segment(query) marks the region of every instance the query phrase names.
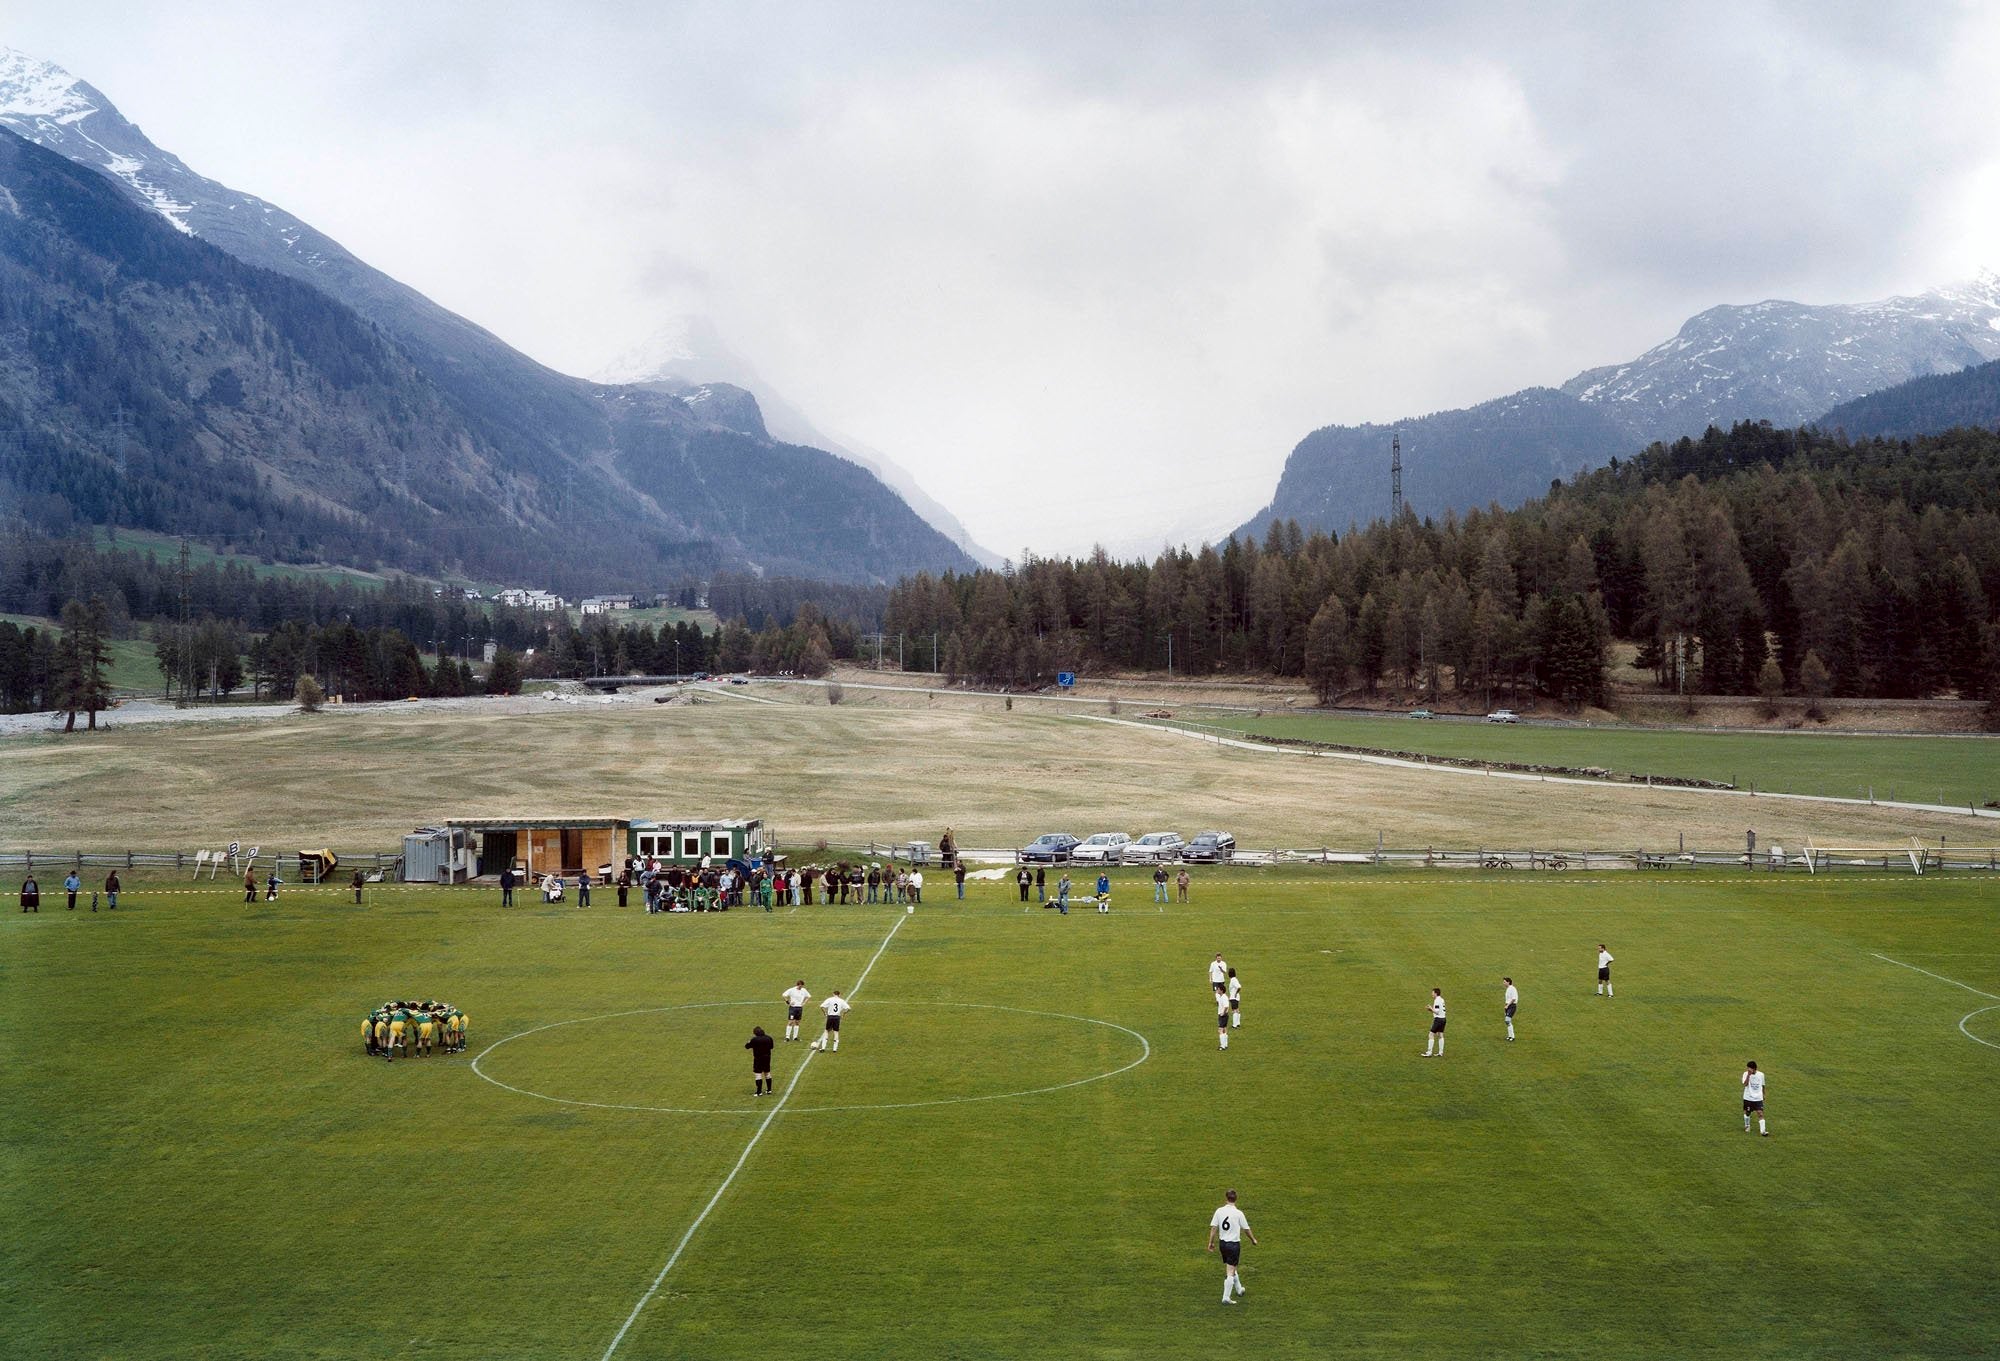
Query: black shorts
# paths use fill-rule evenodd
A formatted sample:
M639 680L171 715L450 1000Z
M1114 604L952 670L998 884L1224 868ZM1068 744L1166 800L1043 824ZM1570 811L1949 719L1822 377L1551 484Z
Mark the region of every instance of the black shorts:
M1445 1018L1433 1018L1431 1025L1431 1033L1436 1034L1441 1034L1445 1032L1447 1022Z
M1505 1016L1510 1019L1515 1016L1518 1003L1508 1003L1505 1007Z
M802 1017L803 1011L802 1006L788 1006L788 1019L794 1022L799 1021Z
M1744 1113L1748 1115L1754 1113L1762 1113L1764 1109L1764 1102L1760 1100L1754 1100L1744 1099L1743 1104Z
M826 1018L825 1029L830 1032L838 1032L841 1027L841 1018L835 1014Z
M1229 1025L1230 1014L1226 1009L1218 1013L1218 1026L1225 1028Z
M1229 1004L1232 1011L1240 1010L1240 998L1229 998Z
M1600 982L1607 982L1610 978L1610 971L1609 967L1601 967L1598 971L1598 978Z
M1237 1266L1240 1262L1241 1241L1226 1241L1219 1242L1219 1249L1223 1263L1228 1266Z

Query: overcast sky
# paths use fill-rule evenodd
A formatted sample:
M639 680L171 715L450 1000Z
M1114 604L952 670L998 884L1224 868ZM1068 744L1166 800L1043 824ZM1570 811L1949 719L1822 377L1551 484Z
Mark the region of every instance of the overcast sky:
M2000 118L1994 117L2000 7L1975 5L1145 4L269 4L9 4L0 39L70 68L197 171L285 206L385 270L556 368L586 376L681 314L704 314L774 389L823 427L900 461L996 552L1152 549L1165 538L1222 534L1266 503L1289 448L1312 428L1457 407L1640 353L1705 306L1773 297L1848 302L1948 281L2000 260Z

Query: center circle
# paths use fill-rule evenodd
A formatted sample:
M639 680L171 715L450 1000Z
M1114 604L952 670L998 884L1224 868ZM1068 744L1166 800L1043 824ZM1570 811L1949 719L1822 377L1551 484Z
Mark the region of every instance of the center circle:
M1991 1048L2000 1049L2000 1043L1984 1037L1974 1031L1988 1029L1992 1022L1984 1023L1976 1027L1969 1024L1977 1018L1991 1013L2000 1012L2000 1005L1978 1008L1960 1019L1959 1028L1968 1039Z
M1133 1069L1150 1058L1150 1042L1134 1029L1096 1018L985 1003L871 1000L858 1004L844 1031L844 1051L819 1054L813 1083L832 1085L816 1104L784 1102L784 1111L799 1114L903 1109L1024 1098L1102 1081ZM615 1012L534 1027L500 1039L482 1051L470 1066L481 1079L517 1094L569 1107L694 1115L743 1115L772 1110L774 1103L749 1094L748 1022L736 1009L763 1008L770 1033L782 1035L783 1009L766 1002L709 1002ZM806 1042L819 1036L819 1016L809 1014L797 1043L779 1043L773 1070L778 1091L787 1094L811 1052ZM942 1015L926 1024L914 1019L927 1010ZM674 1105L646 1098L665 1089Z

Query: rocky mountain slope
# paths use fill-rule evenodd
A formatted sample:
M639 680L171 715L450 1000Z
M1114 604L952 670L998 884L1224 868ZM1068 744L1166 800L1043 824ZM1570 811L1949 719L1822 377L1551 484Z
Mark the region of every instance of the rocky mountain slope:
M552 371L364 262L284 210L200 176L153 143L96 89L45 62L0 48L0 121L9 174L34 187L35 212L14 214L69 242L38 238L32 247L50 259L72 255L84 271L173 255L106 200L36 161L43 148L98 175L165 235L218 249L236 261L312 285L401 366L418 419L400 434L391 458L369 440L331 440L296 408L263 412L259 438L208 421L213 412L196 401L184 435L208 452L237 451L252 459L280 498L309 487L323 496L362 477L403 508L428 504L436 490L420 480L425 466L463 466L479 513L462 500L428 518L355 521L356 509L293 526L285 552L334 554L367 544L386 565L511 574L586 589L667 585L661 575L742 569L855 581L889 580L920 568L967 568L972 560L873 476L846 460L713 421L667 391L602 386ZM90 521L119 499L81 495L91 461L116 460L111 446L131 443L118 412L58 411L42 399L66 386L119 388L139 402L144 382L131 368L92 377L88 368L116 352L94 347L65 355L56 371L16 345L18 411L37 414L14 470L34 485L39 522ZM155 349L148 295L120 288L91 323ZM151 375L163 384L195 382L193 389L162 391L158 405L174 409L205 390L198 369L169 365ZM184 341L223 326L220 316L196 317L202 300L180 295L174 323ZM172 497L154 502L145 527L178 531L192 526ZM236 377L261 393L267 378L245 354ZM210 271L191 257L168 270L178 280ZM317 323L330 332L350 329L330 313ZM332 523L351 525L347 535L322 532Z
M1950 373L2000 357L2000 277L1989 272L1957 285L1872 303L1814 306L1778 301L1712 308L1690 319L1673 338L1627 363L1588 370L1555 389L1533 388L1476 407L1381 425L1326 427L1307 436L1293 449L1271 503L1238 532L1260 535L1275 518L1338 531L1389 513L1389 439L1402 437L1407 503L1420 514L1519 501L1546 490L1549 482L1651 444L1750 419L1791 426L1814 419L1838 404L1926 375Z

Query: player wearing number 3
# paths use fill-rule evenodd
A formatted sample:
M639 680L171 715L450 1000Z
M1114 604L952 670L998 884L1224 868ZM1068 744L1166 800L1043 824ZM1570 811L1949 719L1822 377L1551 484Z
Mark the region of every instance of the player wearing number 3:
M1216 1251L1219 1244L1225 1271L1222 1303L1234 1304L1245 1291L1239 1271L1241 1240L1246 1235L1252 1245L1256 1245L1258 1240L1237 1204L1237 1192L1233 1189L1226 1191L1226 1202L1212 1214L1205 1251Z

